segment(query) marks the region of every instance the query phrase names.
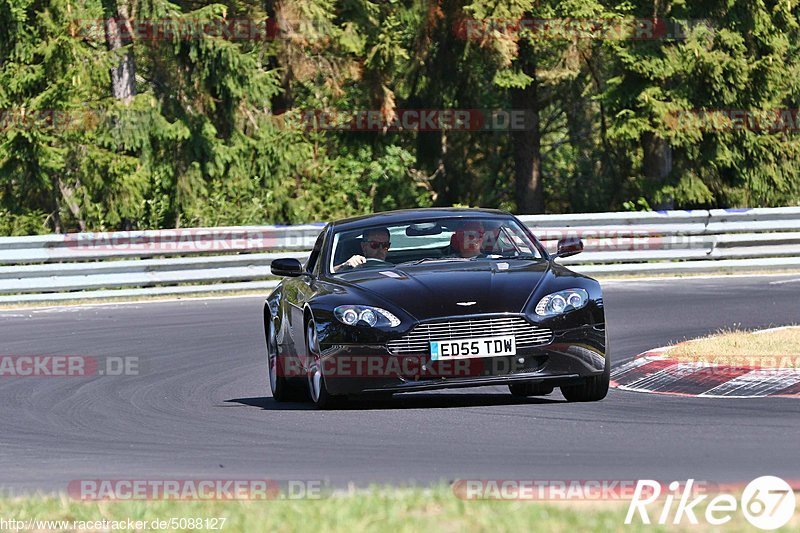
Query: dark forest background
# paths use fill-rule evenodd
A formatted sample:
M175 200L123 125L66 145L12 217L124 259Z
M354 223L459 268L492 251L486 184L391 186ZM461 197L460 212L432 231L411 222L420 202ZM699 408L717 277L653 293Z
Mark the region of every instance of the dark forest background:
M800 200L800 119L794 111L800 107L800 8L794 0L661 1L525 0L474 1L366 0L230 1L212 4L158 0L0 0L0 234L308 222L395 208L454 205L496 207L522 213L796 205ZM308 118L332 111L341 117L372 110L389 121L399 112L412 109L525 110L525 125L520 129L428 130L314 128ZM627 27L633 21L659 20L652 36L578 29L560 36L514 25L514 20L603 20L601 27ZM267 28L261 35L222 35L213 28L248 28Z

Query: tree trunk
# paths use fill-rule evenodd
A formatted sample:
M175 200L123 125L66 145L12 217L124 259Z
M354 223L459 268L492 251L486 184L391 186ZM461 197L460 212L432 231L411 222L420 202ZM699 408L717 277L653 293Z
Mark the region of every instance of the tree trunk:
M572 186L565 192L564 197L569 200L568 210L572 212L599 211L607 210L603 176L600 166L601 161L595 162L593 155L593 140L592 131L593 119L590 103L583 91L586 81L583 75L568 83L569 98L565 105L565 110L569 143L574 148L576 157L575 178Z
M133 35L129 8L125 1L104 0L106 40L109 50L114 51L131 44ZM136 95L135 82L135 65L133 52L129 49L120 55L118 65L111 69L111 93L114 98L128 102Z
M65 184L59 176L57 179L57 185L62 197L64 200L71 213L78 223L81 232L85 232L87 230L87 226L83 218L82 219L80 208L74 196L74 189Z
M523 71L534 80L525 89L511 89L512 106L513 110L525 110L525 125L524 129L512 133L513 141L515 176L515 194L518 214L529 214L544 213L544 198L541 173L542 169L540 119L540 108L538 98L538 83L536 77L536 67L531 58L523 62Z
M648 187L652 190L659 190L665 185L672 170L672 149L668 142L650 131L642 135L642 145L644 153L643 166L643 170ZM660 201L654 204L652 207L659 210L674 209L674 198L670 197L662 197Z
M293 54L291 41L287 38L292 21L286 19L284 2L277 0L265 0L264 8L268 17L268 38L278 44L276 54L270 54L267 61L269 69L279 70L281 74L280 84L283 89L271 98L270 104L271 112L277 115L283 114L294 107L292 84L295 78L294 65L291 59Z

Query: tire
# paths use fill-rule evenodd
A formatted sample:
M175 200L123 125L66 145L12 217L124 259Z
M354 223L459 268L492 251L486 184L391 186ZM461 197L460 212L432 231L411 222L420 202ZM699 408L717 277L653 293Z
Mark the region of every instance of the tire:
M306 328L306 342L308 353L307 379L308 395L315 406L320 409L329 409L337 406L342 402L343 398L338 396L334 396L329 393L326 386L324 374L322 369L318 339L315 324L313 318L308 321Z
M306 390L301 380L286 377L282 372L278 370L278 357L277 340L271 319L266 330L267 351L268 361L269 384L273 399L277 402L282 402L303 401L307 400Z
M543 383L526 383L514 383L507 385L512 395L518 397L541 396L545 396L553 392L554 387Z
M605 398L609 389L610 377L610 361L607 352L603 374L584 379L582 383L574 385L560 387L562 394L568 402L588 402L599 401Z

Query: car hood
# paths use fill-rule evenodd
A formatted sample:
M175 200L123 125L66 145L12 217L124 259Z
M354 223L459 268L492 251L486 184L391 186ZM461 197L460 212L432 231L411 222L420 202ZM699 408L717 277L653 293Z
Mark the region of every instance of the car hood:
M549 263L545 261L511 261L492 261L425 263L419 265L386 269L373 269L350 272L342 276L342 281L359 289L372 293L382 299L401 308L420 321L436 317L483 313L515 313L522 312L528 299L547 272Z

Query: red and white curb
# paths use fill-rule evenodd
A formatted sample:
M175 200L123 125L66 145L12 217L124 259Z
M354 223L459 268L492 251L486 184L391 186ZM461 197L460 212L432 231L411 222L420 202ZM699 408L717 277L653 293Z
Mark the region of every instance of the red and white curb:
M800 397L800 368L765 368L742 365L733 366L704 362L683 362L667 357L664 353L671 347L663 347L640 354L632 360L619 366L612 370L611 386L626 391L692 396L708 398L745 398L774 396L783 397Z

